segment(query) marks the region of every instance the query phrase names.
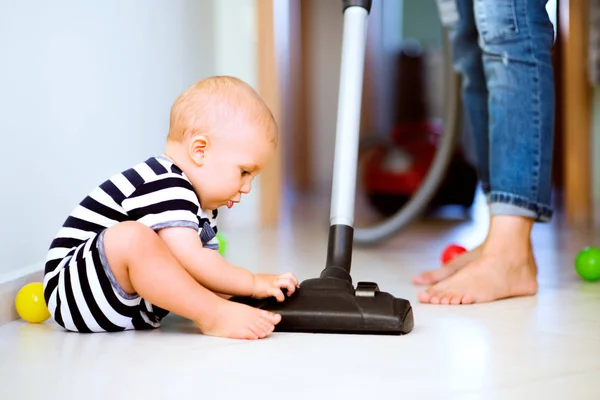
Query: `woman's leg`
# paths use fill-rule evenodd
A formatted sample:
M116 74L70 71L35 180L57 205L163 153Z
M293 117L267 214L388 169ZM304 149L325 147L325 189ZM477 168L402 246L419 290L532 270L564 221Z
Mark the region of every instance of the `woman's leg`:
M549 221L552 215L550 202L554 120L554 93L551 54L554 33L543 0L474 0L474 13L483 52L483 64L487 82L489 118L490 230L479 257L457 272L419 295L420 301L443 304L455 304L491 301L507 297L535 294L537 290L537 270L531 246L530 236L533 223L537 221Z
M462 77L462 101L466 116L466 121L472 134L476 156L477 169L483 192L488 196L490 192L489 153L488 92L483 62L483 52L478 43L479 35L475 20L473 0L456 0L458 15L458 20L448 25L454 68ZM455 258L448 265L416 275L413 279L414 284L434 284L448 277L477 257L481 250L481 246Z

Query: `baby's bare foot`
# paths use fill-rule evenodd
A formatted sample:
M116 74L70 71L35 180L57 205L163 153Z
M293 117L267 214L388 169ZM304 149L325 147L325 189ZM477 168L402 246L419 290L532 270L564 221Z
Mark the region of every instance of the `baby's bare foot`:
M196 323L202 332L207 335L238 339L260 339L269 336L273 331L275 327L281 320L281 315L258 309L241 304L228 301L223 301L210 322L196 321Z
M483 244L470 251L461 254L457 256L444 266L424 272L413 277L413 283L420 285L431 285L439 282L449 277L465 266L479 257L483 246Z
M538 286L536 278L537 268L531 247L528 251L512 253L494 248L484 247L481 251L480 256L449 277L434 285L418 295L419 302L425 303L451 305L489 302L505 298L521 296L533 295L537 292Z

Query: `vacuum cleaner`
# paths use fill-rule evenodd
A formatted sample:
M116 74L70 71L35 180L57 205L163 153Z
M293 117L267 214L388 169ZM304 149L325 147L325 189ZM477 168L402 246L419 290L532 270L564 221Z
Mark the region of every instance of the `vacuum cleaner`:
M329 233L326 266L318 278L308 279L302 282L297 290L283 302L278 302L275 298L255 299L244 297L234 297L229 300L278 313L282 316L281 322L275 327L275 331L293 332L400 335L410 333L414 325L413 311L409 301L381 291L376 282L358 282L354 288L350 273L352 258L355 191L358 155L359 129L366 36L367 19L373 0L343 0L344 21L339 96Z
M359 146L359 161L362 155L364 161L359 163L362 167L363 187L366 198L370 204L380 215L388 218L399 212L414 196L427 177L440 146L440 142L444 132L444 122L439 118L431 117L430 103L427 99L428 83L426 76L425 53L417 40L412 39L405 42L398 55L398 73L396 79L389 79L397 88L393 125L387 135L372 134L363 138ZM448 163L445 173L426 204L422 211L433 211L438 208L449 205L457 205L467 209L472 206L475 196L478 180L476 169L468 160L462 146L457 145Z
M390 140L382 141L377 148L371 149L371 154L365 166L363 187L369 202L382 216L389 217L399 212L414 196L426 178L438 150L438 144L442 135L442 128L434 122L425 120L405 122L394 127ZM458 146L449 163L445 174L424 210L430 210L449 205L456 205L468 210L474 202L478 181L476 169L466 158Z

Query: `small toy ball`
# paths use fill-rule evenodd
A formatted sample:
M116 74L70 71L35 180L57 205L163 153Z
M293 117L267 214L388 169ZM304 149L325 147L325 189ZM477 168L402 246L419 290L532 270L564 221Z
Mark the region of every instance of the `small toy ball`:
M448 263L454 258L459 255L466 252L467 250L463 247L459 245L455 244L450 244L452 245L447 246L443 252L442 251L441 260L443 265L447 264Z
M227 243L225 235L221 232L217 232L216 237L218 241L219 245L219 253L221 256L225 256L227 249Z
M583 279L587 281L594 282L600 280L600 249L592 247L586 247L581 251L577 254L575 261L575 269L579 276Z
M15 304L17 312L21 318L31 323L41 323L47 320L50 316L44 297L43 288L43 283L35 282L26 285L21 288L18 293L15 300Z

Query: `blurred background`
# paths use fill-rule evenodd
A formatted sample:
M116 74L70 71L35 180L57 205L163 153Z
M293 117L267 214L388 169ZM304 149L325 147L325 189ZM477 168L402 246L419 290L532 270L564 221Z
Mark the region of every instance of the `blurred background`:
M91 190L109 176L162 151L168 129L169 109L178 94L195 81L213 75L234 75L248 82L265 98L280 123L282 138L278 156L257 180L251 194L232 210L221 210L222 231L246 227L289 227L297 206L309 204L326 219L317 229L326 229L331 186L337 110L343 18L341 0L143 0L89 2L62 0L52 2L0 0L0 130L3 140L0 156L4 163L0 171L0 276L41 269L47 248L68 213ZM431 138L443 131L450 75L445 37L435 0L375 0L369 17L360 137L393 137L408 126L411 137ZM557 33L555 56L557 91L555 173L555 201L566 221L586 229L600 226L600 162L592 156L600 151L600 92L589 77L590 20L587 1L549 1L547 9ZM395 197L373 200L377 178L365 180L363 174L357 191L367 195L367 202L357 202L357 220L365 212L383 218L405 201ZM459 127L459 168L472 169L473 158L468 129L461 123ZM449 186L448 193L459 193L458 198L446 201L468 211L476 193L476 177L471 186ZM413 160L406 153L396 152L383 155L386 167L402 171ZM365 162L360 172L378 174L381 167Z

